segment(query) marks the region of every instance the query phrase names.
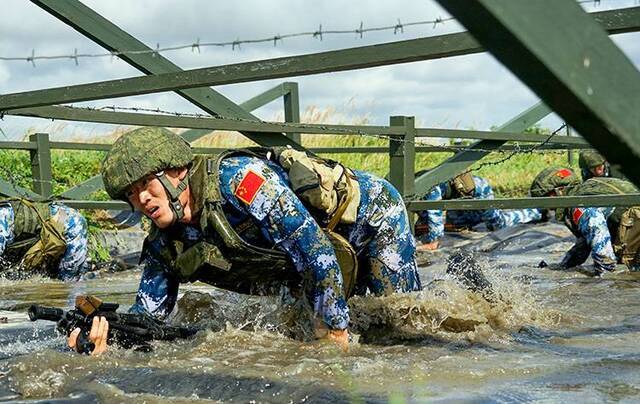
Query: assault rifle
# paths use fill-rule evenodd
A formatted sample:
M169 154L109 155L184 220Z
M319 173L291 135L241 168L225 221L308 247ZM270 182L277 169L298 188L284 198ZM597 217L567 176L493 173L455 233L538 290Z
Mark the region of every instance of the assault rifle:
M199 329L189 327L169 326L148 314L136 313L117 313L118 304L102 302L98 297L86 295L78 295L75 301L75 308L68 311L59 308L36 305L29 306L28 315L30 320L35 321L40 319L57 322L56 330L68 336L77 326L81 329L76 345L77 352L88 354L92 352L95 346L89 339L89 334L94 316L105 317L109 324L108 343L115 342L126 348L136 347L137 350L149 351L151 348L149 342L153 340L164 340L168 341L192 337Z

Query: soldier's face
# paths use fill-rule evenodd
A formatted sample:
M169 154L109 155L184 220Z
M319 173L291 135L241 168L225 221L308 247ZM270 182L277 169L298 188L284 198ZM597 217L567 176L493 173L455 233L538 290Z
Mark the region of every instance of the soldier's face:
M174 216L169 204L169 198L162 184L153 173L133 184L128 190L126 196L135 209L141 212L146 216L150 218L157 227L161 229L168 227L173 223ZM171 183L176 187L180 180L180 172L173 170L167 170L165 174Z
M593 175L599 177L601 177L605 175L605 166L606 165L602 164L591 169Z

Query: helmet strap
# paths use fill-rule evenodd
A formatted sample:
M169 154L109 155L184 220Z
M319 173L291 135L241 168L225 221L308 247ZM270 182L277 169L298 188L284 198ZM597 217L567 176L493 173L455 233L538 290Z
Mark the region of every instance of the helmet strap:
M173 223L174 223L180 220L184 217L184 208L180 202L179 197L186 188L187 188L189 180L189 173L178 183L177 187L172 184L167 177L164 171L156 173L156 176L163 186L169 198L169 205L173 213L174 218Z

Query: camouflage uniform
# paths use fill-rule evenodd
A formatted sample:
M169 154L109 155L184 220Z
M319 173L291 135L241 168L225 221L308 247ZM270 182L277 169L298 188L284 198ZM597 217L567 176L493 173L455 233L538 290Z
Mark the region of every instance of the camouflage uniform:
M318 316L330 329L346 329L349 322L349 312L342 286L342 276L332 245L316 221L291 189L286 172L276 163L251 156L231 156L221 161L219 183L224 202L223 207L226 218L244 240L258 247L274 248L286 253L307 286L304 290ZM376 295L421 290L415 257L415 242L409 230L407 213L399 193L387 182L363 172L355 172L362 193L356 223L338 226L337 231L349 240L361 259L360 282L357 286L359 294L368 289ZM147 244L143 257L145 267L135 303L130 310L135 312L146 311L160 317L166 316L174 307L178 293L179 281L169 268L169 264L159 253L167 243L167 234L177 235L187 248L202 238L200 227L177 222ZM238 186L250 172L266 180L248 204L237 197ZM269 268L256 268L255 271L269 271Z
M489 230L495 230L523 223L542 220L542 214L539 209L503 210L492 208L484 210L452 210L446 212L446 222L456 226L472 227L484 222ZM422 223L427 225L428 232L420 237L420 241L428 243L435 241L443 236L445 225L445 212L438 210L426 210L418 213L419 217L418 224ZM494 194L490 185L484 178L473 176L475 187L473 194L473 199L494 199ZM445 198L448 183L444 182L434 187L423 199L428 200L441 200Z
M62 204L54 203L50 203L49 207L51 215L56 221L62 225L64 238L66 242L66 249L57 267L55 273L58 279L65 280L71 280L76 279L86 271L86 260L88 251L87 228L86 219L76 210L68 207ZM15 241L14 224L15 216L14 209L8 204L0 204L0 255L4 253L5 249Z
M608 207L588 207L584 208L570 208L559 211L557 215L577 237L576 243L565 255L560 265L565 268L573 267L584 263L591 253L595 268L598 272L611 271L615 269L616 263L621 262L621 257L617 256L614 246L614 238L618 236L620 217L615 217L614 213L619 213L627 209L623 207L618 208ZM594 178L588 180L583 184L571 190L569 195L597 195L619 193L638 192L634 185L627 181L615 178ZM636 262L630 266L638 266Z

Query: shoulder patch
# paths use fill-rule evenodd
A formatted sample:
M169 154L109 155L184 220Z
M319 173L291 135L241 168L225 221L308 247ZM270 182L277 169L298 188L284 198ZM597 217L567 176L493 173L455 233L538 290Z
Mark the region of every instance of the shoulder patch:
M556 176L561 177L559 178L564 178L568 177L572 175L571 171L567 169L562 169L558 171L557 170Z
M581 208L574 208L573 210L572 217L573 223L577 225L580 219L584 213L584 210Z
M241 181L236 190L234 194L240 200L248 205L252 203L257 193L266 181L262 176L250 169Z

